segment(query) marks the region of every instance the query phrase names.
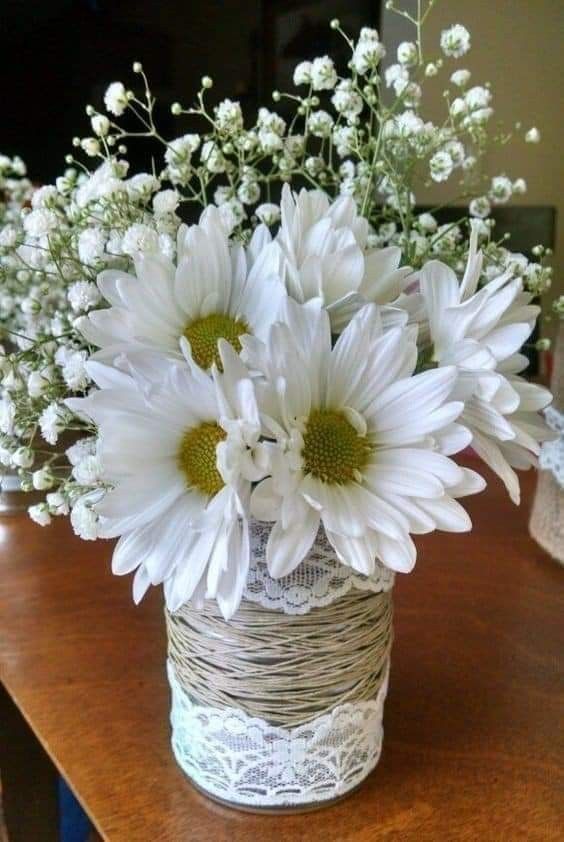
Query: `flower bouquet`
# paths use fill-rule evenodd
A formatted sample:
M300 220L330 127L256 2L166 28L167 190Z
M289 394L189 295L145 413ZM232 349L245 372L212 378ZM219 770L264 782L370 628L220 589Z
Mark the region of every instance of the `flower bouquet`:
M105 94L105 114L88 105L93 135L73 140L76 148L98 163L92 172L71 154L65 174L33 195L32 205L2 237L3 278L16 274L26 285L19 295L26 324L12 324L18 350L3 357L2 458L19 468L23 486L48 492L29 512L40 525L66 513L82 539L118 538L111 565L117 575L133 573L133 596L137 603L151 585L163 584L166 603L174 753L195 784L215 798L249 808L289 808L323 804L354 789L378 762L382 739L382 711L389 673L394 575L412 570L417 554L412 536L437 529L462 533L472 527L460 499L484 489L484 479L452 457L470 445L504 482L513 501L519 503L518 470L535 464L540 442L552 435L540 414L551 394L521 377L527 359L520 353L539 315L532 299L551 282L542 248L533 264L495 240L491 208L526 188L522 179L484 176L479 166L488 143L492 93L487 86L470 86L468 69L451 71L444 124L436 126L422 117L422 84L469 49L469 33L459 24L443 32L438 55L424 57L420 34L433 3L411 19L417 38L397 46L397 62L379 74L385 49L375 30L364 28L353 41L334 20L330 26L350 44L351 60L343 71L327 56L297 65L294 78L298 93L273 93L295 110L290 120L263 106L249 127L237 101L208 105L212 80L205 76L193 107L171 106L190 130L172 140L163 138L155 122L155 101L140 63L133 64L145 87L139 95L114 81ZM450 179L470 202L457 223L440 223L435 214L415 209L428 183ZM126 143L161 143L162 171L129 174ZM66 451L44 452L70 430L75 442ZM508 142L508 134L493 134L493 142Z
M17 156L12 158L0 154L0 252L0 270L2 282L0 298L0 352L3 366L7 356L18 347L18 334L21 341L25 332L24 323L28 314L18 308L23 290L27 290L29 278L20 272L22 266L3 254L15 245L18 227L21 223L21 212L30 202L33 187L28 178L26 164ZM29 506L29 498L21 494L21 482L18 473L17 456L1 448L0 453L0 512L7 513L24 510ZM11 402L8 398L11 383L10 372L2 367L2 374L6 373L6 382L0 385L0 408L2 429L9 433L14 432Z

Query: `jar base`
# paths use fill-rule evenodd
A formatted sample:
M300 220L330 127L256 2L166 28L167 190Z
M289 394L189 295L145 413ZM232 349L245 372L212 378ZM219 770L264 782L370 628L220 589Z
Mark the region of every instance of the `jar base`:
M249 814L271 815L275 816L282 815L294 815L315 812L335 805L348 798L362 788L366 779L341 795L316 802L301 805L275 806L255 806L229 801L209 792L203 787L198 784L189 776L187 776L191 786L201 795L219 805L226 808Z

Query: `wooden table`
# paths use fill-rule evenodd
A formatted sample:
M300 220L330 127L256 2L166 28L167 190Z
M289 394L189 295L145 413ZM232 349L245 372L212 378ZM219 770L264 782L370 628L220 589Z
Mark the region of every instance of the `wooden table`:
M175 764L169 746L169 695L164 675L165 639L161 595L156 589L139 608L132 605L129 579L115 579L109 571L110 544L79 542L63 520L44 530L21 517L0 520L0 677L7 692L58 769L64 775L104 839L114 842L287 842L340 842L488 840L560 840L564 839L563 648L564 570L544 555L526 534L528 504L517 510L496 481L484 493L468 502L476 531L464 536L438 534L421 539L418 566L412 576L398 577L391 689L386 705L384 750L379 766L359 792L333 807L310 814L278 817L250 815L222 808L196 793ZM40 831L19 837L27 842L54 838L46 820ZM535 477L524 476L524 500L530 501ZM19 823L34 822L33 803L29 800ZM4 749L18 754L13 730ZM34 798L40 785L35 771L31 786Z

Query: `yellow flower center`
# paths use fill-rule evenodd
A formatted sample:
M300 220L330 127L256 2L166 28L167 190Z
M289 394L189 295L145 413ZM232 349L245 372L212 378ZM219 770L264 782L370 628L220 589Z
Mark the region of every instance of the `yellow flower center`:
M216 459L216 453L217 445L226 438L226 432L215 423L202 423L198 426L187 430L182 438L178 452L178 464L185 477L189 486L194 487L206 495L212 496L218 493L224 486L224 482L217 468Z
M215 361L221 371L221 364L218 349L218 340L223 339L230 343L238 354L241 349L240 336L250 332L248 326L244 321L235 319L226 314L215 313L194 321L185 328L184 335L190 343L194 360L202 368L208 370Z
M303 438L304 442L302 453L305 472L326 483L342 485L354 481L356 472L361 472L368 462L371 446L366 437L359 435L357 431L341 412L327 410L314 410L309 416Z

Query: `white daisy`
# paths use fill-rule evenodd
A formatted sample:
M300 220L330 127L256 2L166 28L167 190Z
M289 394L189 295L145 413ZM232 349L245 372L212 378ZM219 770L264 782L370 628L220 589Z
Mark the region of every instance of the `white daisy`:
M302 189L299 194L293 193L288 185L284 185L281 202L281 225L275 240L283 252L286 283L289 294L300 304L318 297L330 314L332 327L335 332L342 330L355 312L368 301L384 304L395 302L403 291L411 267L400 267L401 249L396 247L367 251L369 228L367 220L358 215L356 205L352 197L342 196L331 203L323 191Z
M530 304L532 295L524 292L521 279L513 279L510 271L490 281L477 291L483 257L477 249L477 226L473 226L466 272L460 284L452 269L438 261L431 261L424 266L419 275L420 288L424 298L428 316L431 346L425 355L429 365L456 365L460 371L456 396L466 402L460 420L472 433L472 445L476 452L504 482L512 500L518 505L520 499L519 480L512 468L525 469L536 463L540 442L552 436L539 412L552 401L549 391L517 376L528 364L527 358L518 352L532 331L540 309Z
M98 276L98 288L111 307L91 312L79 327L87 340L102 349L93 358L110 363L121 351L143 348L155 349L177 358L181 357L180 340L184 339L195 362L206 370L218 360L217 342L221 338L227 339L238 351L242 334L249 333L262 336L276 317L281 300L287 295L278 273L279 253L267 241L260 226L246 251L241 245L230 243L217 208L208 208L197 226L181 226L178 235L178 261L176 266L162 253L137 254L134 260L136 276L114 270L106 270Z
M112 488L93 509L100 517L98 535L108 538L121 536L113 555L113 572L123 574L136 570L133 587L134 599L139 602L149 585L164 582L167 605L173 612L189 599L200 605L204 597L216 598L223 615L228 619L238 607L247 574L249 558L248 508L252 482L265 475L256 461L260 425L252 384L241 361L228 342L220 342L221 374L214 366L213 379L201 370L152 352L137 353L127 372L93 361L88 367L98 388L86 398L66 401L71 409L90 418L99 426L98 454L102 467L102 481Z
M476 473L457 466L447 455L465 447L470 437L466 430L455 422L464 405L450 400L457 376L455 366L412 376L417 358L414 328L403 325L384 331L377 305L365 305L342 333L332 351L328 313L314 305L300 306L289 299L284 306L284 324L274 324L266 344L245 338L243 355L252 367L264 375L255 382L265 436L276 440L271 449L271 475L255 487L250 506L256 518L275 522L268 541L266 557L272 576L284 576L299 564L310 549L321 523L340 561L365 575L373 572L376 558L393 570L408 572L415 564L416 550L409 534L441 529L464 532L472 527L466 513L454 498L482 489L484 482Z

